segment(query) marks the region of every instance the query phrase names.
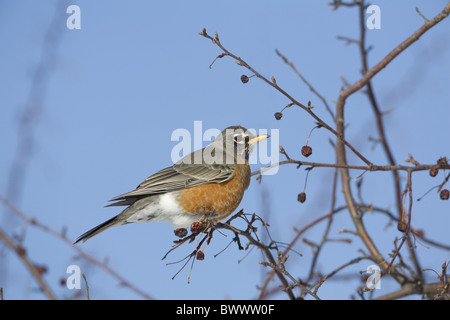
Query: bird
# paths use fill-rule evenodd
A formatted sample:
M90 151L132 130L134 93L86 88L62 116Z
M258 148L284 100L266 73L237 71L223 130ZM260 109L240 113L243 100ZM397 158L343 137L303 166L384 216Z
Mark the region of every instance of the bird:
M79 236L74 243L84 242L111 227L133 223L166 221L176 229L189 227L193 222L207 222L216 223L224 219L233 213L239 205L250 183L251 172L248 159L256 143L269 138L267 134L255 135L245 128L238 125L228 127L218 134L216 138L207 147L195 151L182 158L173 165L163 169L150 176L137 186L135 190L122 194L109 201L114 202L106 206L127 206L124 210L114 217L102 223Z

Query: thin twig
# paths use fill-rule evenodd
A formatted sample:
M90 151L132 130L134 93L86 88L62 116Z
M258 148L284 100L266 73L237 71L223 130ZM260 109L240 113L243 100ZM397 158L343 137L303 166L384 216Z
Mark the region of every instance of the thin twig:
M294 62L291 62L282 54L276 48L276 54L294 71L297 75L308 87L323 103L325 107L331 116L334 122L336 121L335 116L333 112L329 106L325 98L316 90L315 89L297 69L293 63Z
M89 288L88 283L86 277L84 273L82 273L82 276L84 280L86 288L86 296L87 300L90 300Z
M262 80L271 86L282 94L287 98L294 104L301 108L307 112L316 120L318 124L322 126L331 132L350 149L354 153L364 162L368 165L372 165L372 163L367 159L348 142L344 139L342 134L338 134L335 130L320 118L311 110L313 109L306 106L295 99L277 84L277 83L272 76L272 80L268 80L267 78L263 76L259 73L242 59L229 51L224 47L218 39L218 37L214 38L207 34L205 27L199 34L204 37L211 40L213 44L217 45L226 55L231 57L235 60L238 65L246 68L251 71L254 75Z
M118 281L122 285L129 288L131 290L144 298L149 300L153 299L152 297L140 289L133 285L123 277L115 271L105 262L101 262L78 247L73 245L73 240L67 238L65 234L57 231L40 222L33 218L31 218L26 215L6 199L0 196L0 201L12 211L15 214L23 220L29 224L40 229L49 234L58 238L75 250L81 257L87 260L96 265L108 273Z
M425 23L428 23L429 21L420 11L418 7L416 7L416 12L424 19Z
M368 171L404 171L408 172L409 171L413 172L420 171L427 171L436 166L433 164L421 164L417 166L393 165L375 165L363 166L343 164L325 163L302 161L289 158L288 160L281 161L262 168L251 173L252 176L262 174L271 169L275 167L281 166L287 164L295 164L299 167L301 166L324 167L331 168L350 169ZM446 169L450 169L450 164L446 164L441 166L441 168Z
M25 250L19 247L0 229L0 238L6 245L8 247L14 252L23 263L28 270L38 283L42 291L49 299L53 300L57 299L47 283L43 278L40 271L38 269L35 264L32 263L27 256Z

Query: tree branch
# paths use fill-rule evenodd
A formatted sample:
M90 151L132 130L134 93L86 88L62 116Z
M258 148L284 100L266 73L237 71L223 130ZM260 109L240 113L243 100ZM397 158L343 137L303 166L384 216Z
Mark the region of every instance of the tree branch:
M349 96L363 87L379 72L388 65L391 61L412 44L416 41L428 30L447 17L450 12L450 1L441 13L421 27L393 50L383 59L376 65L365 73L362 78L352 85L341 91L336 106L337 110L336 114L337 120L337 132L339 136L344 136L344 108L346 100ZM349 172L347 168L341 168L341 175L342 187L347 205L354 224L362 240L377 263L385 270L389 266L378 250L368 233L363 223L355 205L349 181L350 181ZM344 144L338 138L336 148L336 164L344 166L347 162Z

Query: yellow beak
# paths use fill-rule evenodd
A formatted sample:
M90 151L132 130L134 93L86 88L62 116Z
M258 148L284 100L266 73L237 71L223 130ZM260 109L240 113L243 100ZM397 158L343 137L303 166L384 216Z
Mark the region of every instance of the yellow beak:
M250 140L249 139L249 143L250 145L264 140L270 137L270 135L262 134L263 135L259 135L255 137Z

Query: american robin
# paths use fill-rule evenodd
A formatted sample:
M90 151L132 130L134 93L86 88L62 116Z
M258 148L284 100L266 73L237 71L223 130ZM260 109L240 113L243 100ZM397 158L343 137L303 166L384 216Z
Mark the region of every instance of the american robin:
M231 126L222 131L210 145L186 156L172 166L161 170L147 178L134 190L111 199L116 202L106 206L128 206L120 214L88 231L80 236L75 243L87 240L110 227L131 223L166 220L176 228L186 228L196 221L209 221L213 223L217 222L232 214L241 202L244 192L249 186L251 173L248 158L253 148L256 143L269 137L268 135L254 135L246 129L240 126Z

